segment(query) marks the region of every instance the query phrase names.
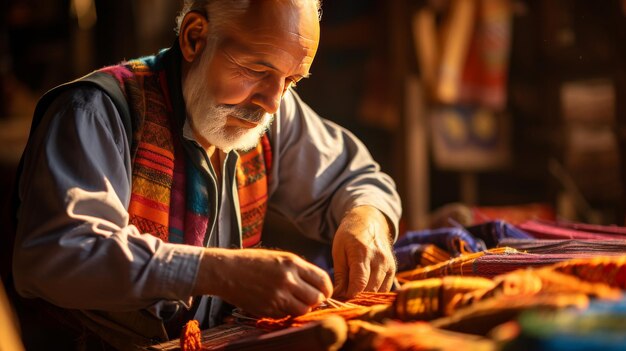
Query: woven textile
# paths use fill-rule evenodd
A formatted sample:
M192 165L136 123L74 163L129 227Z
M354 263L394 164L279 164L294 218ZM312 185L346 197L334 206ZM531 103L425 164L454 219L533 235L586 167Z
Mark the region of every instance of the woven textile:
M523 311L531 309L553 309L568 308L583 309L587 307L589 303L589 297L581 293L573 294L548 294L503 296L499 298L492 298L479 301L466 308L460 309L453 314L449 316L442 317L431 321L431 325L435 327L453 331L468 333L479 335L485 335L495 327L503 323L514 319ZM528 348L524 350L532 350L532 348Z
M482 251L486 249L485 245L481 240L476 238L463 228L451 227L449 228L442 228L431 230L408 231L395 243L394 248L397 250L412 244L432 244L448 252L453 256L458 256L463 253Z
M255 245L260 242L264 219L267 207L267 186L266 169L264 159L264 155L268 155L263 151L269 149L269 143L266 136L252 151L241 154L238 163L236 174L240 204L242 224L242 242L244 247L250 247ZM266 157L270 162L270 158Z
M622 227L594 225L585 224L542 221L533 220L524 222L517 225L517 227L525 231L535 238L542 239L567 239L590 240L622 240L626 239L626 229Z
M574 230L590 232L594 233L607 234L623 235L626 240L626 227L619 226L613 225L602 225L582 223L577 222L557 221L535 220L535 222Z
M516 250L511 248L497 248L479 252L462 255L440 263L403 272L396 274L396 278L401 282L406 282L414 280L429 278L440 277L450 275L477 275L473 268L473 264L477 259L486 255L491 255L504 256L520 253Z
M398 247L394 249L397 262L397 271L400 272L412 269L419 267L426 266L449 260L452 257L445 251L432 244L409 244L409 245Z
M597 282L607 283L610 286L626 290L626 256L620 256L616 257L596 257L584 259L578 259L559 263L554 266L554 270L570 275L575 276L584 281L596 283Z
M516 253L518 254L508 254L504 255L492 254L485 255L477 258L470 263L464 266L465 269L460 272L465 275L472 275L484 277L492 277L519 269L523 268L548 266L552 264L570 260L577 258L589 258L594 256L593 254L577 253L549 254Z
M462 309L473 305L481 301L490 300L506 299L512 297L526 297L536 295L554 295L583 294L589 297L611 300L616 300L622 297L621 291L602 282L596 283L587 282L575 276L565 274L555 271L551 266L543 269L536 270L530 269L519 270L490 279L478 277L449 276L441 278L432 278L407 282L397 293L397 297L393 304L394 313L393 318L405 321L412 320L431 320L435 318L452 315Z
M100 70L116 78L128 102L133 118L133 138L131 151L133 156L131 201L129 207L130 223L138 227L139 231L149 233L165 241L200 246L206 246L209 218L208 187L206 179L201 170L189 161L176 136L171 131L176 130L165 71L161 64L161 57L157 55L134 60ZM259 243L267 202L267 170L271 165L271 153L267 135L263 135L256 148L240 154L236 174L242 223L242 243L245 248Z
M575 259L588 259L593 257L597 254L584 252L576 253L534 254L521 252L512 248L507 247L503 247L470 254L465 254L447 261L429 266L417 268L413 270L398 273L396 276L400 282L405 282L420 279L453 275L486 277L489 278L523 268L534 267L541 267Z
M402 347L418 345L422 338L412 338L416 330L407 328L406 333L395 333L401 328L420 325L473 334L486 335L495 327L516 318L519 314L532 309L557 309L572 308L580 311L586 308L591 300L606 301L606 306L614 306L608 301L621 301L624 278L625 259L621 257L611 259L601 258L572 260L538 269L521 269L491 278L451 276L418 280L405 283L396 293L361 293L357 299L349 300L345 306L320 309L295 318L273 319L265 318L257 321L257 328L276 329L304 325L313 321L323 320L332 315L343 317L352 328L348 339L371 348L371 337L385 334L385 342ZM511 254L518 255L514 250L504 249L467 255L475 258ZM385 328L389 320L394 320L393 330ZM605 322L605 326L618 330L624 330ZM414 321L431 321L428 323L414 323ZM534 257L542 255L528 255Z
M341 317L346 320L358 318L368 320L382 320L392 317L393 305L396 298L396 293L372 292L362 292L357 294L354 298L348 300L340 305L327 304L319 306L312 311L303 315L296 317L287 316L287 317L278 319L272 318L263 318L259 319L255 322L256 327L266 330L273 330L305 325L304 324L325 319L332 315Z
M586 240L564 239L507 239L500 240L499 246L510 247L530 253L541 254L564 253L583 253L607 255L619 255L626 252L626 240Z
M525 239L529 239L533 237L527 233L504 221L497 220L465 228L473 236L483 241L487 248L493 248L498 246L501 241L508 238Z
M458 227L439 228L432 230L409 231L397 241L393 248L397 259L399 272L405 271L442 262L464 254L478 252L497 247L500 242L509 238L522 239L533 239L530 235L508 223L504 221L493 221L466 228Z
M466 294L478 290L486 290L491 288L495 285L491 280L483 278L450 276L451 277L435 278L414 281L404 284L397 293L397 297L393 304L394 318L405 321L414 320L429 320L443 316L452 314L457 308L457 306Z

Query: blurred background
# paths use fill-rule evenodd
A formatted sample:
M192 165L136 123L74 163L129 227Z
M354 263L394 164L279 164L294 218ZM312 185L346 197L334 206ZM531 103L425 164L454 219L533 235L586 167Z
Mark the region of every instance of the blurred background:
M403 230L440 226L439 220L450 214L463 225L498 216L514 221L531 217L623 225L626 212L625 166L626 138L626 0L390 0L324 0L320 47L309 78L296 90L320 115L350 129L363 140L384 171L395 179L404 203ZM48 89L103 66L155 52L174 43L174 20L182 2L167 0L1 0L0 35L0 196L7 199L14 171L27 138L30 121L37 99Z

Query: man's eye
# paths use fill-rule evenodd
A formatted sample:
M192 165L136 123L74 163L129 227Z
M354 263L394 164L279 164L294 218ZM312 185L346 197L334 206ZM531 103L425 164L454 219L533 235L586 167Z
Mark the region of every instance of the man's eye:
M265 75L265 72L263 71L258 71L245 67L246 72L251 75L257 77L261 77Z

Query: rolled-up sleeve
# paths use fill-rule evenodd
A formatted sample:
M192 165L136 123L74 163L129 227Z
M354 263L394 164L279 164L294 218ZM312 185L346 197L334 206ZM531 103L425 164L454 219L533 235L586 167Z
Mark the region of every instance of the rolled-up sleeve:
M65 308L114 310L121 311L152 307L162 301L183 301L189 298L197 273L203 248L166 243L147 233L139 233L136 227L129 225L127 209L130 198L131 178L131 165L128 141L122 123L113 103L106 94L94 88L70 90L60 95L51 105L27 147L19 191L21 201L13 262L15 284L19 293L26 297L39 297Z
M381 171L379 166L372 158L365 145L346 129L320 117L294 93L291 89L285 95L270 132L273 156L269 190L269 209L278 212L295 224L302 234L310 238L326 241L331 240L344 214L355 206L370 205L381 211L389 220L397 237L398 224L401 213L401 202L393 181L389 176Z

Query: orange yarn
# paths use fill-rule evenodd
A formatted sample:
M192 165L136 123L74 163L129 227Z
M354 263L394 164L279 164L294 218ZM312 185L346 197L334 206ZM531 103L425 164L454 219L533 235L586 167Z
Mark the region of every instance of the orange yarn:
M293 325L294 319L291 315L283 318L277 319L267 317L261 318L257 320L255 326L258 328L266 330L276 330L285 328L289 327Z
M553 266L556 271L575 276L582 280L593 283L601 282L615 288L626 289L626 256L621 256L617 257L596 257L588 259L576 259L559 263Z
M197 320L191 320L187 322L182 331L180 339L180 345L181 351L197 351L202 350L201 335L199 324Z
M424 248L420 257L419 265L414 268L428 266L442 262L450 260L452 258L450 254L444 250L443 250L432 244L427 244Z
M397 294L391 292L387 293L375 292L362 292L357 294L354 298L346 301L346 303L350 303L362 306L369 306L382 304L383 305L391 305L395 300Z
M370 308L363 306L358 306L356 307L347 307L323 309L318 310L307 313L301 316L295 317L288 316L282 319L264 318L259 319L256 323L256 327L267 330L272 330L281 329L289 327L296 327L301 326L307 323L324 319L331 315L339 316L347 320L353 319L362 315L368 312Z
M301 326L310 322L324 319L331 315L339 316L347 320L353 319L361 316L370 311L370 306L379 305L392 305L396 298L396 293L362 292L357 294L354 298L346 301L345 304L352 304L358 306L351 306L332 308L320 308L301 316L295 317L288 316L280 319L268 318L261 318L256 323L256 327L266 330L275 330L284 328Z
M396 273L396 277L400 283L404 283L415 280L439 277L450 275L457 275L461 276L468 275L473 275L473 264L478 258L488 254L509 254L518 253L519 251L509 247L501 247L497 248L494 248L484 251L462 255L440 263L424 267L417 268L413 270Z

